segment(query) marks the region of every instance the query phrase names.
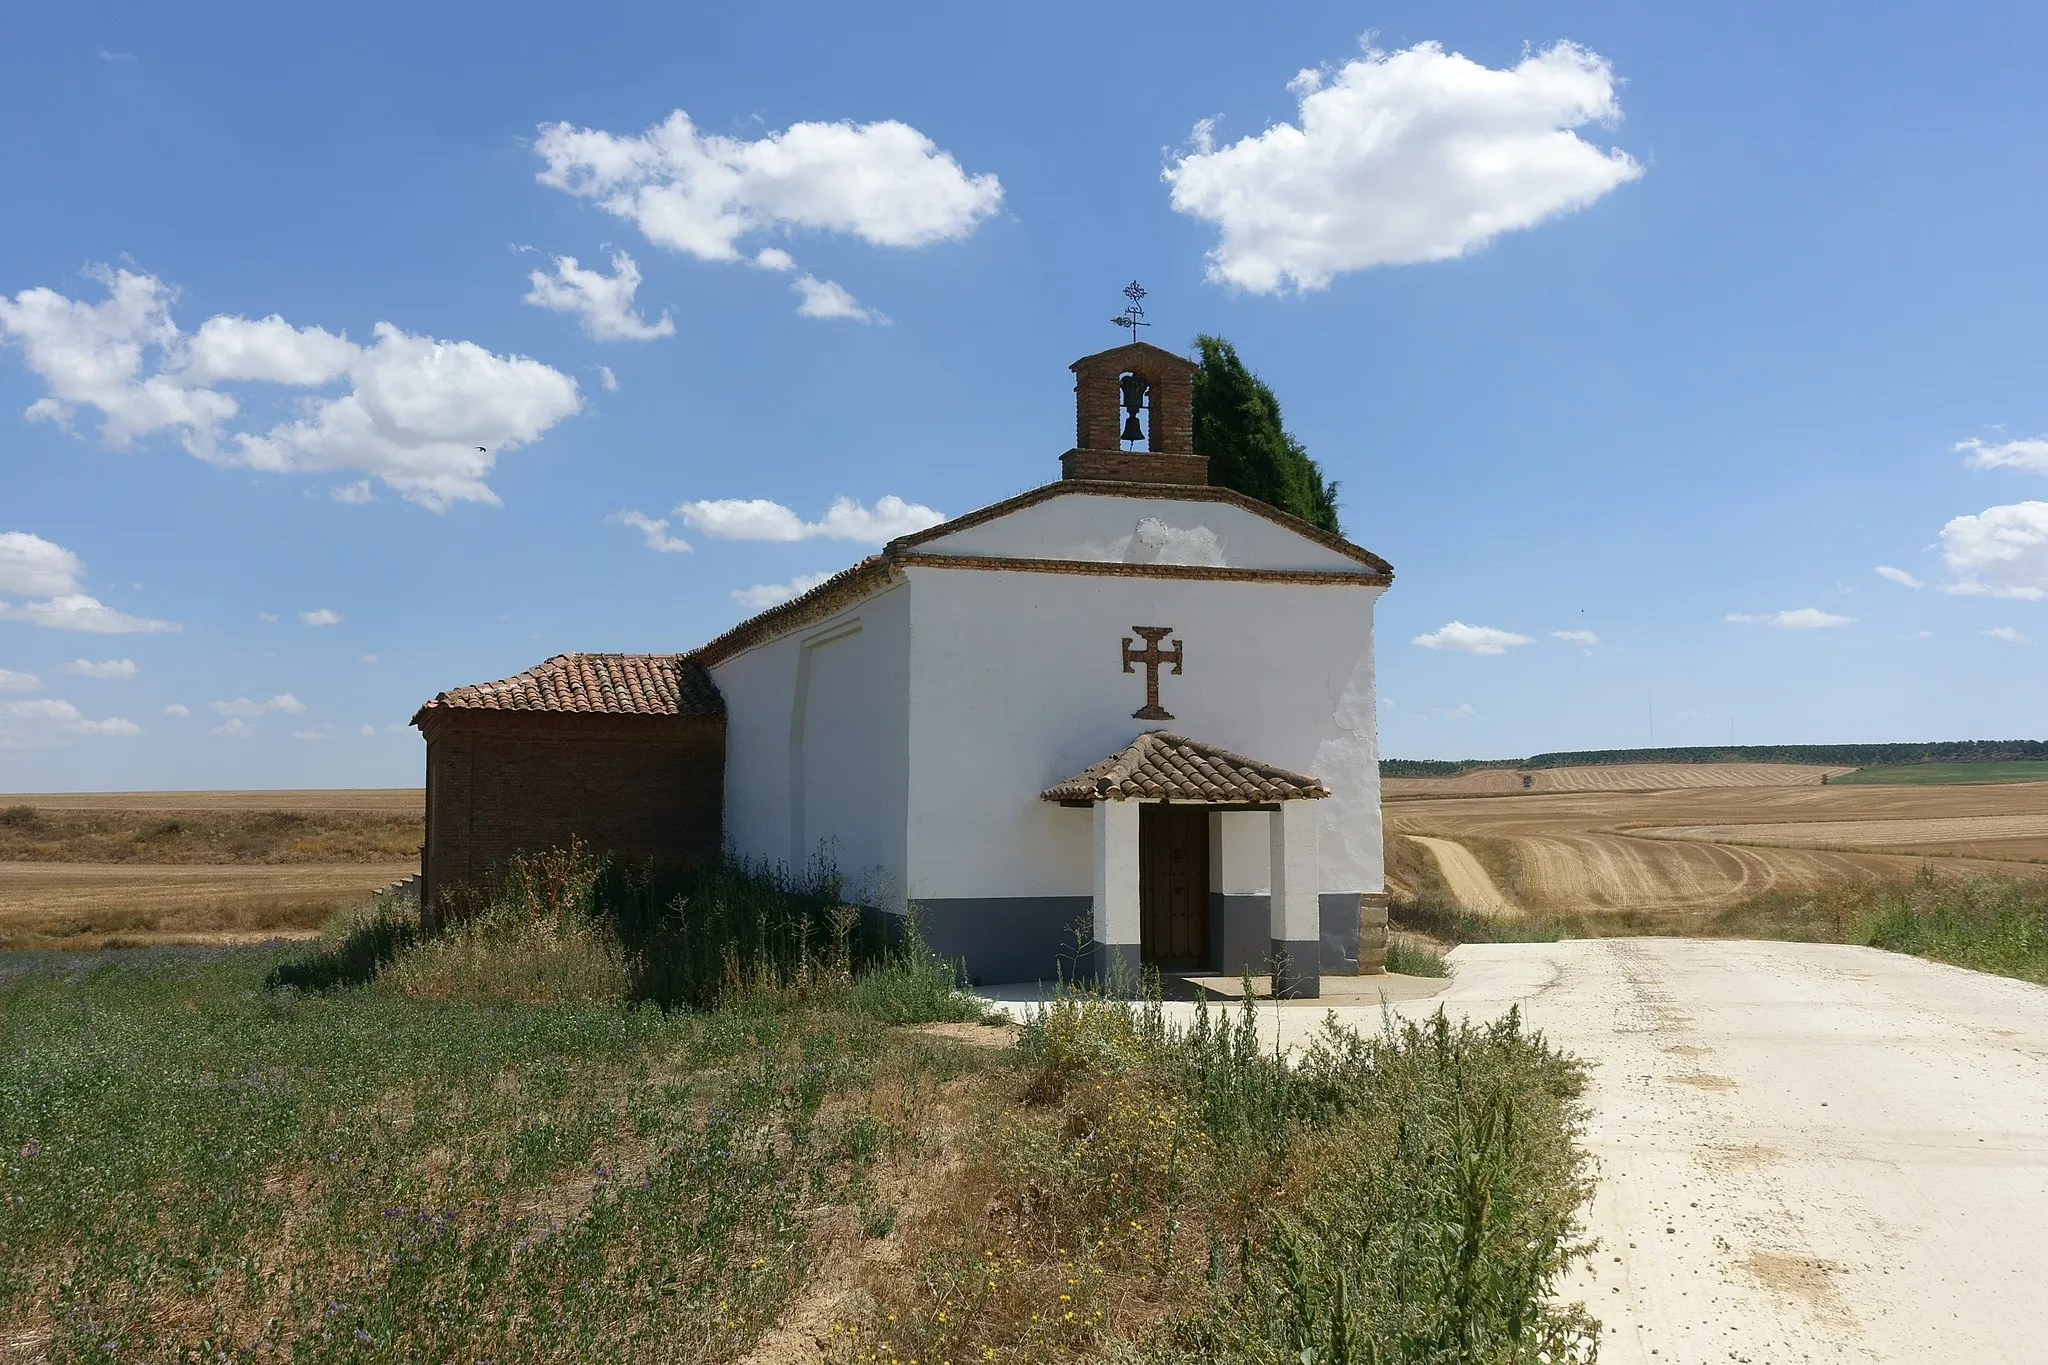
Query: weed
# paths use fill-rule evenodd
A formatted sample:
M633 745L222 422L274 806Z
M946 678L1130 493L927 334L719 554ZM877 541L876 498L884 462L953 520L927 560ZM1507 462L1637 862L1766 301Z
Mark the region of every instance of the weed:
M1175 1361L1591 1361L1598 1326L1583 1311L1550 1301L1559 1276L1585 1252L1577 1216L1591 1189L1577 1143L1581 1070L1509 1018L1486 1029L1435 1019L1368 1038L1331 1025L1297 1062L1261 1049L1254 1002L1171 1026L1158 1005L1069 990L1054 998L1022 1030L1020 1106L995 1113L935 1216L911 1234L918 1267L912 1282L878 1286L875 1310L841 1325L854 1361L1135 1359Z
M1386 949L1386 970L1391 973L1424 977L1441 978L1450 976L1450 967L1441 955L1406 934L1390 933Z

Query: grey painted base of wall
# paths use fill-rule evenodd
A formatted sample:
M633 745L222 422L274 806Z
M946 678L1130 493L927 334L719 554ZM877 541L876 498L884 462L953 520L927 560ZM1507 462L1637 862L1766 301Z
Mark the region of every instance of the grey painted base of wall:
M1318 967L1322 950L1322 940L1282 941L1270 940L1269 959L1272 964L1272 996L1277 999L1312 999L1320 996L1320 972Z
M1091 897L1056 897L946 898L917 901L915 908L919 930L933 951L943 958L963 960L973 985L1013 984L1094 976Z
M1210 938L1212 967L1220 974L1236 976L1248 970L1260 975L1267 971L1270 940L1270 898L1265 895L1212 893L1210 897Z
M1271 939L1270 897L1262 894L1211 893L1211 937L1213 969L1224 974L1238 974L1247 969L1259 974L1268 970ZM1319 895L1319 941L1314 960L1321 974L1354 975L1360 972L1360 894L1353 892L1327 892ZM1368 970L1380 970L1376 962Z
M963 960L973 984L1008 984L1101 978L1107 965L1092 940L1092 901L1088 896L955 898L926 900L916 903L919 928L930 947L942 957ZM1292 961L1310 966L1308 976L1358 974L1363 946L1366 972L1384 970L1384 896L1363 898L1377 910L1378 925L1367 924L1367 941L1361 945L1361 895L1354 892L1323 892L1319 897L1319 939L1287 947ZM1270 970L1273 951L1269 896L1211 893L1211 970L1230 975ZM1116 945L1129 959L1130 979L1138 978L1138 945Z

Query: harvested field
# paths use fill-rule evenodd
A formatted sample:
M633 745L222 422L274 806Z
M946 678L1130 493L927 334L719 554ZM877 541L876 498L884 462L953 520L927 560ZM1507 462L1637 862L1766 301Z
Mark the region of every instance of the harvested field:
M1631 832L1640 837L1771 846L1913 852L1936 856L1964 856L2021 861L2048 861L2048 812L2020 814L1880 820L1842 820L1776 823L1647 827Z
M77 793L0 795L0 949L246 941L311 934L335 909L417 870L417 850L423 836L423 792L418 789L379 790Z
M0 806L0 862L150 864L306 864L385 863L415 856L423 838L423 817L419 812L366 810L175 808L139 809L53 809L24 803Z
M1382 781L1382 798L1395 800L1437 797L1509 795L1527 792L1634 791L1704 788L1808 787L1821 785L1822 778L1854 771L1848 768L1812 765L1751 763L1747 764L1620 764L1532 770L1486 769L1443 778L1387 778Z
M49 811L217 811L244 810L347 811L424 814L424 790L420 788L215 791L30 793L0 795L0 808L27 805Z
M1686 789L1540 792L1483 799L1410 797L1386 803L1388 833L1456 840L1475 846L1497 840L1513 850L1514 883L1500 888L1526 911L1579 915L1613 911L1698 913L1771 891L1799 891L1840 882L1901 881L1929 864L1938 874L1995 871L2027 876L2048 875L2037 859L2048 860L2048 785L2032 783L1941 787L1819 786L1816 768L1813 786L1695 785ZM1698 765L1753 771L1770 765Z
M312 935L337 908L418 870L415 863L237 866L0 862L0 950L59 947L73 949L169 943L218 943Z

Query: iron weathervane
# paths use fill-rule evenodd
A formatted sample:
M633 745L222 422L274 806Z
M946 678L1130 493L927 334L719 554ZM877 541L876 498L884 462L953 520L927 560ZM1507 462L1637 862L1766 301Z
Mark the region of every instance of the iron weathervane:
M1129 330L1133 342L1138 339L1138 328L1151 325L1146 321L1141 302L1147 291L1134 279L1122 291L1129 301L1125 310L1111 319L1114 324Z

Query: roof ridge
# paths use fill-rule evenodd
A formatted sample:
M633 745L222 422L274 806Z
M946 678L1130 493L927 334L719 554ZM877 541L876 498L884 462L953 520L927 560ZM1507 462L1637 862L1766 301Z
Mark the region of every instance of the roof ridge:
M1043 800L1091 802L1134 799L1178 800L1214 804L1263 804L1294 799L1319 799L1332 794L1319 777L1271 764L1177 732L1156 729L1141 733L1121 750L1041 792Z

